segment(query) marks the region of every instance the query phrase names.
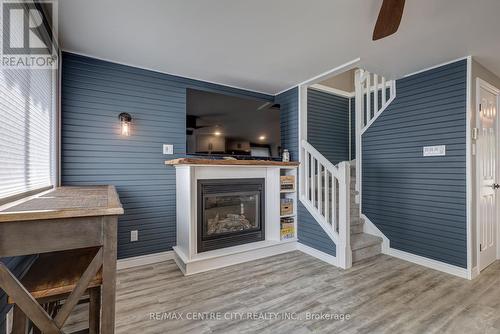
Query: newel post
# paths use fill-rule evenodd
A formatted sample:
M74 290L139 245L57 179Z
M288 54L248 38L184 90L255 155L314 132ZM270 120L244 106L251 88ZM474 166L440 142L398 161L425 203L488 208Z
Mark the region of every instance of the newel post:
M355 73L355 143L356 171L356 190L358 193L358 197L356 202L360 204L360 209L361 207L361 165L362 159L361 155L362 151L361 135L362 129L364 125L364 116L365 118L364 108L363 78L364 72L365 71L358 69Z
M340 177L339 188L339 243L337 246L337 254L338 264L341 268L346 269L350 268L352 265L352 253L350 243L350 163L345 161L338 164Z

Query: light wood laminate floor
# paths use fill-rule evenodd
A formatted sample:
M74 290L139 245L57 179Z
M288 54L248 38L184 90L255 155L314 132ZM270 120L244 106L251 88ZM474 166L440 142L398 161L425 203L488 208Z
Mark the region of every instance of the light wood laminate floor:
M394 258L383 255L359 263L349 270L342 270L297 251L187 277L183 276L173 261L118 271L117 288L117 333L357 333L500 333L500 263L496 263L486 269L477 280L469 281ZM251 312L261 316L264 312L279 314L289 312L302 319L288 320L277 319L265 320L236 319L232 320L185 320L189 312L220 312L224 317ZM329 314L350 314L350 320L305 320L306 312ZM184 320L150 320L150 313L181 312ZM81 325L81 318L77 314L73 319L73 326Z

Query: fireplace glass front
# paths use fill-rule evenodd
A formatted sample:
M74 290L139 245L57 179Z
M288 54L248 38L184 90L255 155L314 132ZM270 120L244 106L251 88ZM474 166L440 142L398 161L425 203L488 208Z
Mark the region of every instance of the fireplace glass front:
M222 180L198 180L198 252L233 246L251 242L264 240L264 179L226 179Z

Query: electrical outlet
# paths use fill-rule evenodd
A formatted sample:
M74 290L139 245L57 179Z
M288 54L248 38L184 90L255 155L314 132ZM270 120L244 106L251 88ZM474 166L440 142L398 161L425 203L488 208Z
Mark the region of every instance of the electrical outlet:
M131 233L130 237L130 241L133 242L138 241L138 230L132 230Z
M163 144L163 154L166 155L170 155L174 154L173 149L173 145L171 144Z

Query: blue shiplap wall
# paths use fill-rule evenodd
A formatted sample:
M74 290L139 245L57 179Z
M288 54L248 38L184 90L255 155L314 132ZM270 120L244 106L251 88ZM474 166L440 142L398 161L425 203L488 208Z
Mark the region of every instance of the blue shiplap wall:
M275 102L280 104L281 122L281 143L283 148L289 149L293 160L298 160L298 141L299 131L298 127L299 121L298 88L293 88L275 97ZM336 246L303 205L299 201L298 206L298 236L299 242L316 249L335 256L336 252Z
M275 97L275 103L280 104L280 116L281 144L283 149L288 149L290 153L290 160L295 160L296 162L299 158L298 138L299 130L299 117L298 112L299 108L298 93L298 88L296 87L280 94Z
M312 145L333 164L343 161L349 160L349 98L339 96L313 89L308 89L307 108L307 140Z
M465 268L467 264L466 227L466 60L457 62L398 80L396 98L392 103L362 137L363 153L363 176L362 203L363 213L388 237L393 248ZM446 156L436 157L422 157L422 147L434 145L446 145Z
M70 185L115 184L126 213L119 219L118 246L118 257L123 258L170 250L176 239L175 169L164 165L165 160L182 156L186 153L185 121L186 89L192 88L244 97L253 97L273 101L275 97L267 95L169 75L67 53L63 53L62 80L62 184ZM118 114L125 111L132 115L132 135L127 138L119 136ZM162 155L162 144L173 144L175 156ZM139 230L139 241L130 243L130 230Z

